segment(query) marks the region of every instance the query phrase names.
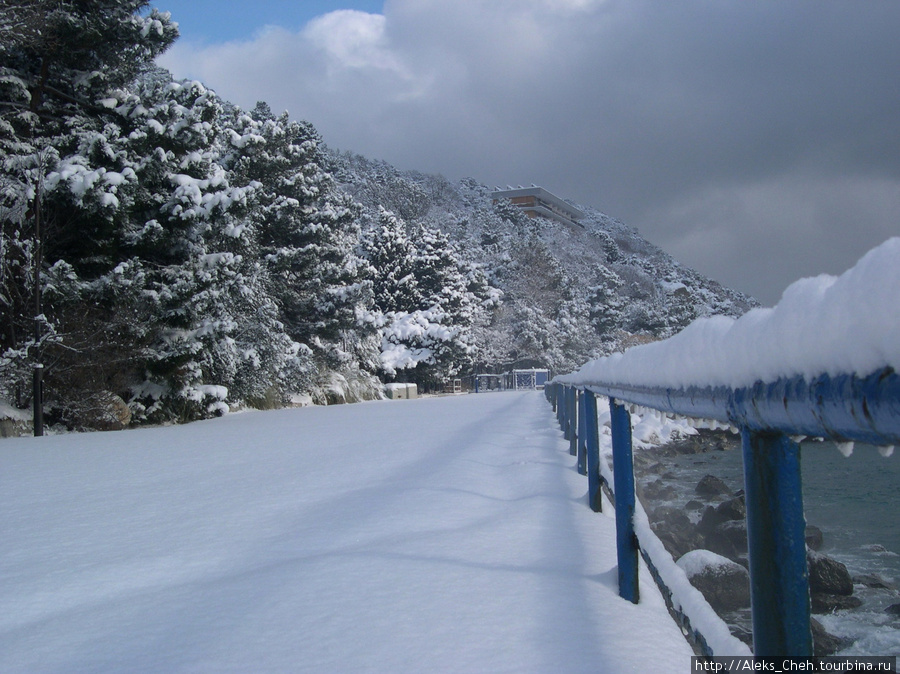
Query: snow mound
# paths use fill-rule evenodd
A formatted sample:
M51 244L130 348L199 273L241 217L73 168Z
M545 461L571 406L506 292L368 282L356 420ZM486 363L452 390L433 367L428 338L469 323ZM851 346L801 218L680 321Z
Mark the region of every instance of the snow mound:
M17 421L31 421L31 416L28 411L15 408L4 400L0 399L0 419L9 419Z
M708 569L725 568L731 567L736 565L736 563L725 557L708 550L700 549L688 552L678 559L677 564L685 573L688 578L692 578L704 572Z

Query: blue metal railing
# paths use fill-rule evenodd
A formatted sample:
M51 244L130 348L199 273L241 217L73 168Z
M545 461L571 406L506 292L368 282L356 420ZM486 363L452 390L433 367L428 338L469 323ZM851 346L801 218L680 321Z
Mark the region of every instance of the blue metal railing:
M572 451L578 458L579 471L588 474L590 506L599 511L601 483L596 395L609 396L616 514L619 591L621 597L637 603L639 595L637 568L640 551L634 529L635 502L630 415L623 402L683 416L717 420L740 428L742 441L754 651L756 655L812 656L813 648L810 626L810 602L800 468L800 447L795 436L823 437L839 442L855 441L878 445L896 445L900 439L900 378L892 368L884 368L865 377L824 375L808 381L799 376L741 388L697 387L682 389L634 386L590 381L570 386L556 381L545 387Z

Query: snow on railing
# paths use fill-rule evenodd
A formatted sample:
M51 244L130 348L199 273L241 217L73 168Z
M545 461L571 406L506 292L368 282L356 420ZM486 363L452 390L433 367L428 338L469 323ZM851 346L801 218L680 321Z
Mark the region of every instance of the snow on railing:
M892 238L863 257L855 267L839 277L825 276L802 280L790 286L774 309L754 309L738 319L716 317L698 320L676 336L588 363L573 374L557 377L545 388L582 473L588 474L590 507L599 510L601 484L612 485L615 498L620 596L638 601L637 558L641 553L686 630L706 654L739 655L748 652L745 645L732 636L654 536L640 504L635 502L630 413L624 405L638 405L677 415L717 420L741 430L742 442L754 650L756 655L812 656L810 603L800 471L798 436L829 438L849 452L854 441L882 445L882 453L889 456L900 439L900 352L900 238ZM596 394L609 397L613 469L600 460Z

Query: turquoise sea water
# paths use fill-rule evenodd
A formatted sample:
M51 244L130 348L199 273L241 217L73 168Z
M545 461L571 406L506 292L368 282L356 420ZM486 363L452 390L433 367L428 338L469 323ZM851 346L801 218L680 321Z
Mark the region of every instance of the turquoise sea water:
M900 452L885 458L872 446L858 445L851 456L845 457L830 443L803 443L801 450L801 465L803 473L804 505L808 522L823 530L825 541L823 551L846 564L851 574L875 573L900 588L900 458ZM900 602L898 591L874 590L857 585L854 592L864 603L860 609L818 618L830 632L856 640L846 653L860 655L900 655L900 618L886 614L883 609Z
M830 545L837 549L879 544L896 553L900 553L900 467L900 451L889 457L882 457L875 447L858 445L851 456L845 457L830 443L811 442L802 444L801 457L805 508L808 520L829 533Z
M824 535L823 552L846 564L852 575L875 573L900 588L900 448L893 456L883 457L874 446L857 445L851 457L844 457L831 442L803 442L801 453L804 504L807 522L820 528ZM816 616L830 632L855 641L843 654L900 655L900 617L885 614L884 608L900 602L900 591L874 590L857 585L854 593L864 602L862 608L826 616ZM666 459L675 470L682 488L689 491L703 475L711 474L721 478L734 490L743 488L740 449L705 453Z

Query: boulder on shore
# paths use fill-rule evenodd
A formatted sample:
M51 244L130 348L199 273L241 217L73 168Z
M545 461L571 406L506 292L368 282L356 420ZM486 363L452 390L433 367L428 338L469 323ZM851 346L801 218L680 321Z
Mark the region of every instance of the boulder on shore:
M81 425L88 428L103 431L121 430L127 428L131 422L132 416L131 411L126 402L118 395L110 391L100 391L84 399L80 405L80 409L73 410Z
M700 495L709 497L720 496L730 496L732 493L729 487L719 478L709 474L701 478L695 489L696 493Z
M743 494L725 501L716 506L707 506L697 526L697 530L703 539L702 547L736 561L747 553L747 535L745 521L745 511Z
M702 538L694 525L682 509L670 506L660 506L653 511L651 518L651 525L664 546L675 560L691 550L702 546Z
M0 397L0 438L5 437L16 437L32 434L32 417L29 411L15 408Z
M823 554L807 550L807 560L809 568L809 582L810 592L813 593L848 596L853 594L853 584L852 579L845 565Z
M820 528L807 524L805 532L805 538L807 546L812 550L817 551L823 547L824 543L824 535Z
M748 549L748 542L746 525L744 520L730 520L717 525L714 530L705 536L706 547L734 561L739 561L739 558L746 557Z
M676 563L682 568L690 581L704 596L715 611L732 611L750 606L750 582L748 570L739 564L708 550L694 550L683 555Z
M663 480L659 479L648 482L639 487L642 497L647 500L655 502L658 501L668 501L674 499L677 495L677 491L673 486L666 483Z

